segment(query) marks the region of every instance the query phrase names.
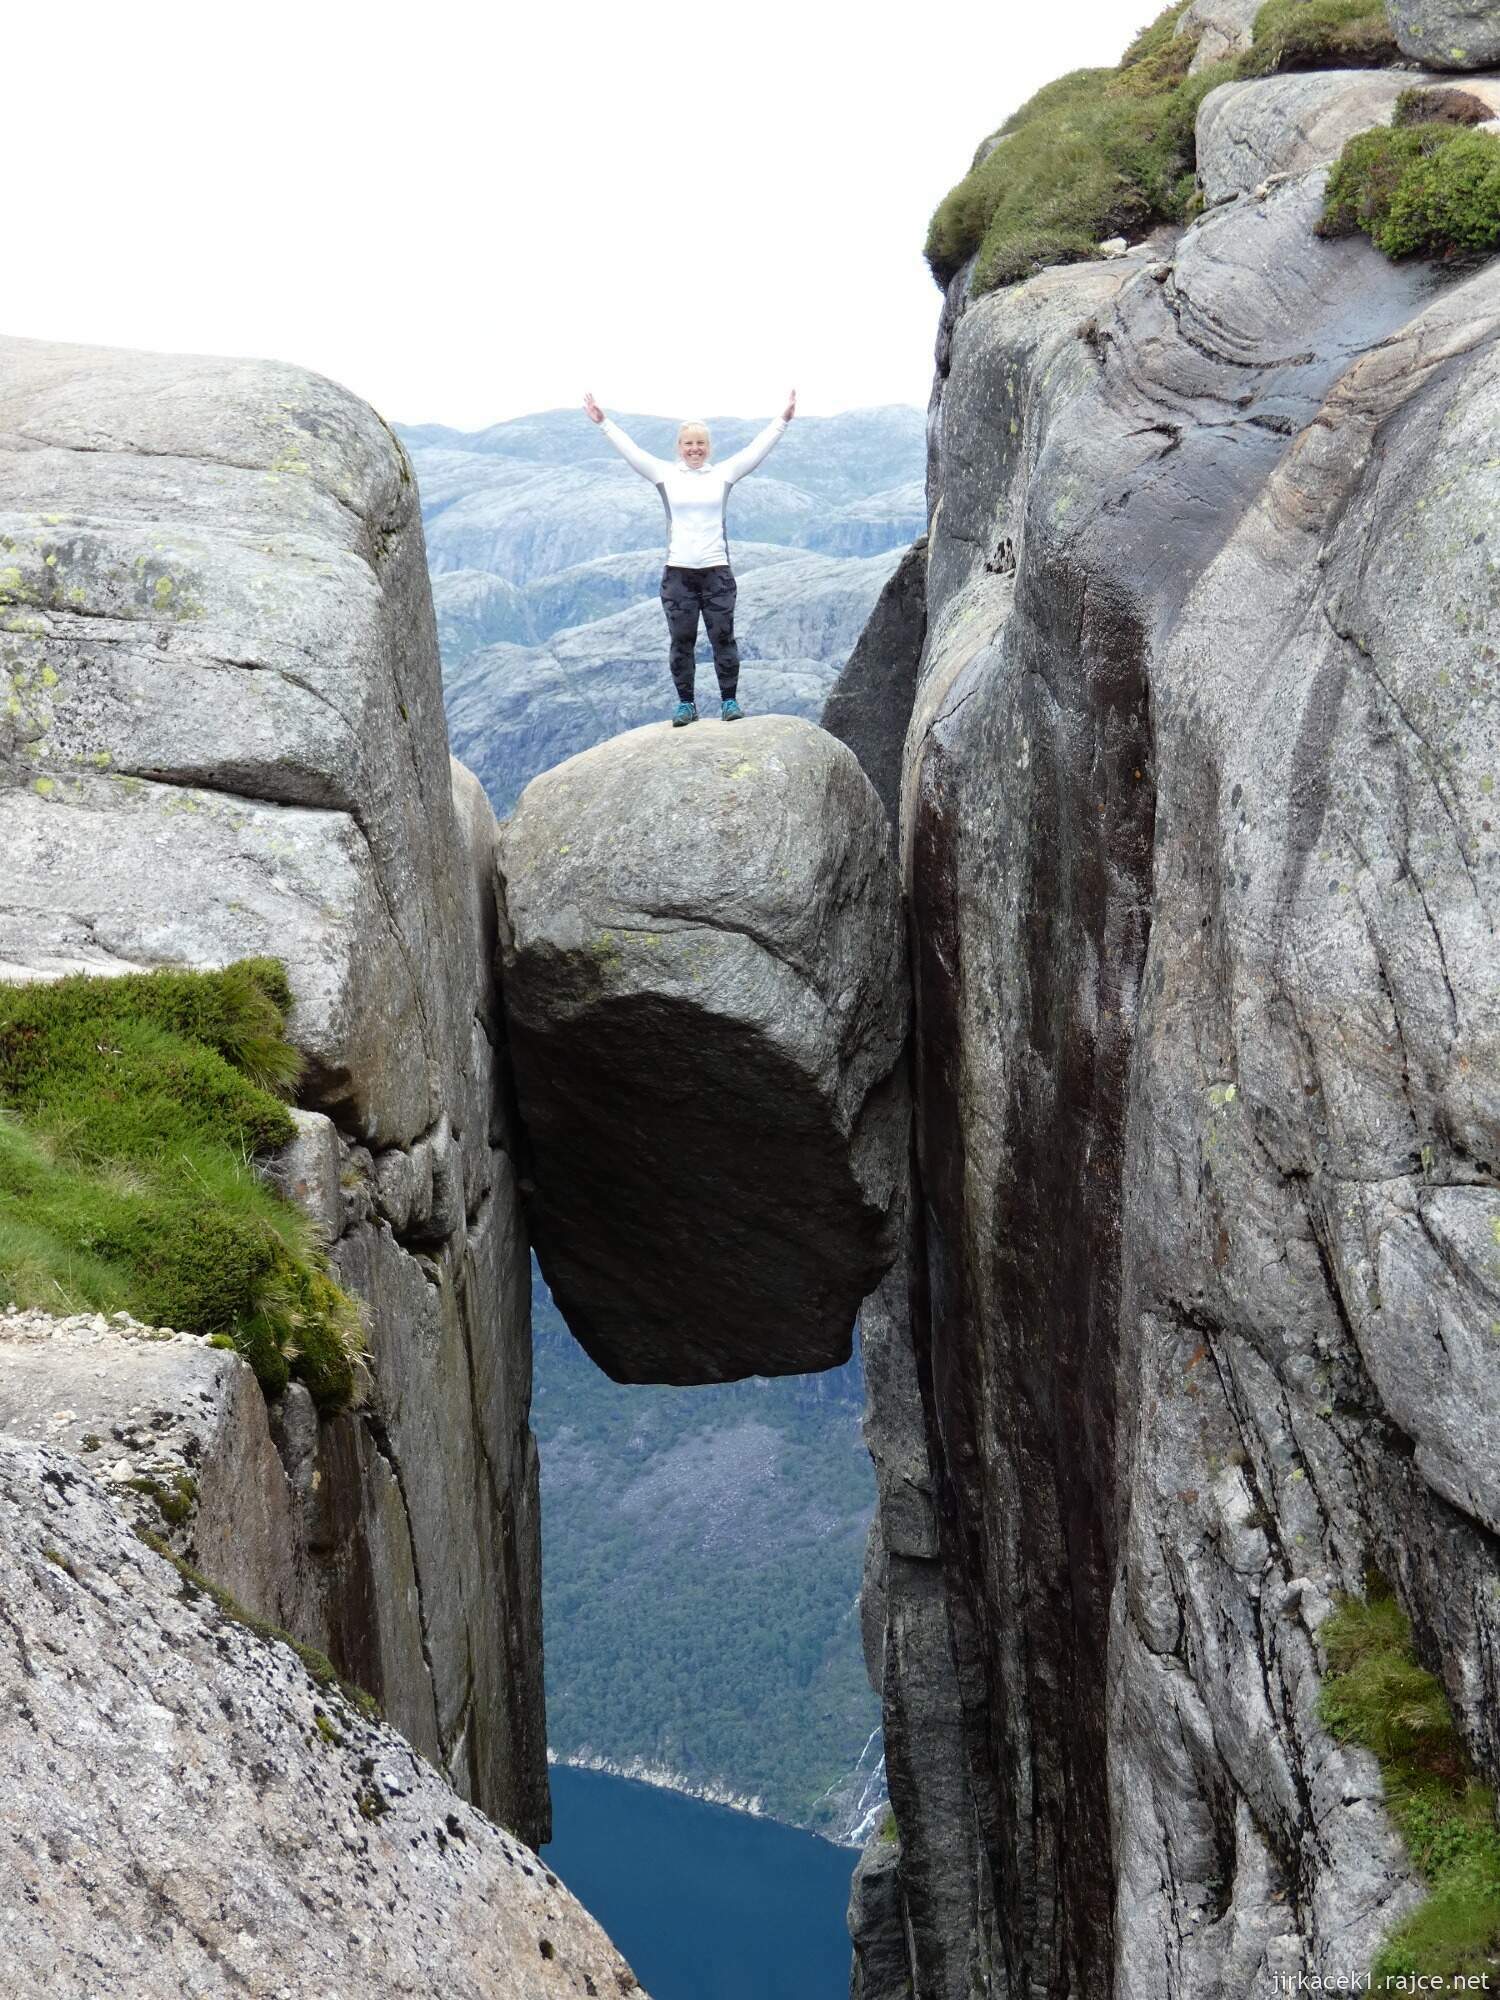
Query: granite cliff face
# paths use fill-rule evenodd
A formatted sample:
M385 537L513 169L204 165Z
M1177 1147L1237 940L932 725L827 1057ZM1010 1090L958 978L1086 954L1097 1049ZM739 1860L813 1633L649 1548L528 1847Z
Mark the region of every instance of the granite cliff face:
M1488 1444L1500 1406L1495 1259L1500 1145L1495 525L1500 516L1500 271L1385 261L1364 240L1315 237L1327 158L1349 130L1390 119L1397 78L1346 73L1232 86L1205 101L1199 154L1221 200L1184 232L969 300L964 270L945 298L932 403L925 639L893 634L884 678L916 674L911 712L862 755L889 762L903 734L900 835L913 954L915 1149L909 1287L887 1286L866 1316L880 1517L868 1576L899 1846L873 1845L856 1888L856 1993L1244 1996L1279 1974L1356 1975L1423 1891L1385 1813L1375 1758L1330 1736L1318 1715L1331 1603L1388 1577L1482 1776L1498 1778L1495 1523Z
M535 1451L529 1429L528 1270L494 990L494 820L475 781L449 758L416 492L404 451L373 412L333 384L288 366L0 342L0 823L0 974L11 979L280 957L294 993L290 1032L306 1059L298 1137L278 1166L283 1183L312 1213L338 1274L368 1308L370 1380L361 1406L325 1421L295 1386L265 1420L240 1368L201 1348L186 1360L209 1377L189 1383L148 1343L106 1350L97 1379L65 1341L0 1343L0 1423L35 1435L29 1412L75 1408L112 1460L163 1454L130 1412L202 1405L188 1455L239 1466L244 1537L201 1479L196 1516L178 1524L182 1550L229 1573L250 1607L328 1651L463 1793L534 1842L547 1837Z

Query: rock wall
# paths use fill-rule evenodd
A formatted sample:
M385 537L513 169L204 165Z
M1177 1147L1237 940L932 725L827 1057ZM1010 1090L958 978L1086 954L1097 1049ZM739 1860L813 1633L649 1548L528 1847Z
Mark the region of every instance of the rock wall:
M911 1284L875 1337L908 1339L931 1478L947 1627L939 1657L903 1659L886 1553L885 1701L900 1855L871 1854L857 1911L856 1992L900 1993L884 1943L900 1911L915 1994L1243 1996L1283 1973L1353 1977L1419 1892L1383 1812L1374 1758L1332 1742L1317 1720L1321 1619L1376 1566L1392 1579L1482 1773L1498 1778L1495 1517L1486 1443L1500 1404L1494 1242L1500 1233L1497 955L1495 550L1500 270L1388 264L1366 242L1315 237L1325 170L1307 159L1300 78L1238 87L1234 116L1253 101L1258 183L1116 262L1067 266L971 303L962 272L944 302L932 412L927 626L904 757L901 840L913 946L916 1136ZM941 1743L917 1755L907 1793L896 1775L914 1704L951 1676ZM911 1395L872 1368L872 1441L905 1423ZM923 1874L936 1826L951 1869L940 1911ZM883 1471L881 1514L888 1551L898 1511Z
M474 780L448 758L434 628L414 483L404 451L373 411L329 382L288 366L0 341L0 832L0 976L27 978L278 956L295 994L289 1033L306 1057L299 1136L278 1171L319 1222L339 1273L370 1310L369 1394L362 1408L323 1423L295 1388L272 1415L298 1526L285 1573L267 1582L274 1606L379 1698L393 1721L484 1809L537 1842L547 1835L535 1448L529 1432L529 1293L494 981L493 818Z

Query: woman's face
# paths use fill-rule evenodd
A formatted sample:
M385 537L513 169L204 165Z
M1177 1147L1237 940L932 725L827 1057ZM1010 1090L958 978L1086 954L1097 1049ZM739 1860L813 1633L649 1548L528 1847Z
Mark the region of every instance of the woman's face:
M694 468L702 466L708 459L710 448L709 433L701 427L688 426L680 433L677 446L679 458L687 465Z

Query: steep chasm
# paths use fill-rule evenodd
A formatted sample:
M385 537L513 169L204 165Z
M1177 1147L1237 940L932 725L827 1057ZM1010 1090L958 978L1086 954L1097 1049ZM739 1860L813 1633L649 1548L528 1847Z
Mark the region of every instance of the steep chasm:
M1496 913L1496 556L1500 269L1389 262L1362 240L1317 237L1326 166L1309 154L1303 77L1232 86L1242 125L1253 92L1255 167L1187 229L971 300L966 266L946 290L932 406L926 620L903 759L900 840L913 950L915 1141L908 1282L867 1312L870 1431L882 1496L868 1585L896 1825L867 1852L854 1902L857 1995L1240 1995L1285 1974L1356 1975L1423 1891L1383 1809L1375 1759L1322 1725L1320 1626L1337 1598L1389 1577L1480 1775L1496 1780L1496 1524L1488 1441L1500 1408ZM1337 84L1368 125L1391 117L1388 82L1345 71ZM909 629L891 639L893 685L917 643ZM1224 100L1200 114L1223 136Z
M121 1341L93 1378L69 1338L0 1340L0 1422L33 1434L39 1409L89 1410L73 1441L171 1493L206 1460L240 1468L246 1538L262 1538L234 1575L252 1611L285 1623L378 1697L391 1721L477 1804L536 1843L549 1831L542 1694L536 1451L531 1436L528 1276L493 970L495 821L475 780L449 759L416 490L404 451L373 411L331 383L289 366L0 340L0 747L0 976L14 980L277 957L294 995L288 1032L305 1058L295 1141L272 1170L313 1217L338 1277L365 1303L368 1379L355 1408L323 1418L295 1383L252 1437L244 1365L204 1350L201 1380L147 1341ZM210 1569L237 1561L234 1523L197 1514L214 1482L205 1479L171 1528L177 1548ZM164 1457L142 1412L156 1410L183 1451Z
M502 833L502 955L506 1017L534 1189L528 1216L543 1273L572 1332L615 1380L687 1384L832 1368L848 1359L856 1311L896 1254L895 1213L905 1167L907 994L896 880L885 814L851 751L794 717L767 716L725 727L649 725L583 753L532 781Z

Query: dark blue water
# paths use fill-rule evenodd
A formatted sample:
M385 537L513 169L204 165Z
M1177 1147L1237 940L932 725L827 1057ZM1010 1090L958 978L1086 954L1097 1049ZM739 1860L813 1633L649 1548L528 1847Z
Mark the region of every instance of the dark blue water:
M555 1837L543 1852L547 1862L610 1935L653 2000L847 2000L851 1949L844 1920L855 1853L784 1826L628 1780L554 1765L550 1773Z

